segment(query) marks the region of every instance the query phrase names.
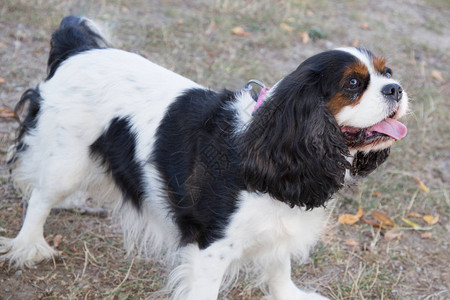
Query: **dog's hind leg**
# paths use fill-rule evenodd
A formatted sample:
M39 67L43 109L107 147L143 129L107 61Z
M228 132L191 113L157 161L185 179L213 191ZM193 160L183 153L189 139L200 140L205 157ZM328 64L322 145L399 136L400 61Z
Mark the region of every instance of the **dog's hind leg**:
M40 190L34 189L32 192L31 197L29 201L27 213L22 227L16 238L12 239L4 237L0 237L0 253L6 253L0 257L0 260L9 260L10 264L19 267L25 266L30 267L39 262L45 259L48 259L57 254L56 251L44 240L43 229L45 221L51 209L51 206L43 200L44 196Z
M25 266L30 267L43 260L56 255L56 251L50 247L44 239L43 230L45 222L52 208L60 206L66 198L81 188L81 183L86 175L89 162L88 153L83 146L77 147L72 143L67 143L58 147L55 144L52 148L55 154L47 154L46 148L41 145L29 147L18 161L18 169L13 169L21 174L31 169L29 181L32 189L24 222L20 231L14 239L0 237L0 253L3 253L0 260L9 260L10 264L19 267Z

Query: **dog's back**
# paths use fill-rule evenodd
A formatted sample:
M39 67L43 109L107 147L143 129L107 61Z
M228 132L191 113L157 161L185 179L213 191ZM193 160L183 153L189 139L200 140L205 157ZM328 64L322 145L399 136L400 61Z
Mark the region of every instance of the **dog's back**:
M193 82L151 62L138 55L120 50L108 48L108 43L91 20L70 15L62 20L60 26L52 35L46 80L42 82L35 88L30 89L25 92L15 108L17 115L28 103L28 110L24 119L20 126L14 153L10 162L13 176L19 187L32 189L39 180L42 185L46 174L57 174L61 168L57 166L63 162L67 165L73 163L75 178L71 175L73 179L67 178L70 186L77 176L86 177L86 172L92 173L93 162L99 157L94 157L89 151L95 152L91 145L100 146L95 140L117 120L121 131L126 131L130 117L136 126L142 126L138 132L153 134L170 102L165 100L177 97L180 90L199 86ZM61 174L62 178L57 176L48 182L61 182L70 175ZM136 152L148 153L148 149L143 150L139 149L148 145L135 144ZM100 157L111 172L111 161L104 157ZM48 166L50 161L55 161L55 171ZM125 156L125 153L113 153L114 157ZM43 174L41 170L50 170ZM172 88L178 85L182 88Z

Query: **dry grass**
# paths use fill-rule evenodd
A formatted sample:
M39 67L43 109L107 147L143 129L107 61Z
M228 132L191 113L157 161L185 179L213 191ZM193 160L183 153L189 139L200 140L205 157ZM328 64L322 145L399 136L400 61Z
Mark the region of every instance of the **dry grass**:
M80 14L102 21L109 30L117 47L139 52L153 61L213 88L240 89L249 78L257 78L271 85L310 55L330 48L358 43L386 56L411 97L413 112L408 120L409 136L394 147L389 161L357 186L340 193L334 203L329 206L332 213L328 232L307 264L295 267L293 274L298 284L317 291L333 299L444 299L449 298L449 199L450 163L449 152L449 79L450 49L448 16L450 9L448 2L423 0L395 2L389 1L342 1L336 2L307 0L261 1L196 1L192 3L177 1L79 1L8 0L0 2L0 77L5 79L0 85L0 99L4 105L12 107L24 89L37 83L43 78L50 34L65 14ZM164 285L165 269L156 263L146 263L124 257L119 230L109 220L87 215L80 211L53 212L44 229L51 244L55 235L61 234L63 238L57 249L63 254L58 261L43 263L35 269L9 270L7 264L0 263L0 299L124 299L155 298L152 293ZM337 214L356 212L360 204L366 212L378 209L405 228L400 218L411 212L440 216L440 222L431 229L432 236L428 239L421 238L421 232L404 229L401 240L385 241L384 232L365 224L336 225ZM20 199L8 181L7 171L3 169L0 179L0 235L14 236L20 228L22 215ZM262 294L243 278L226 299L259 299ZM0 134L0 153L3 159L16 125L8 119L1 119ZM307 32L318 38L306 44L301 43L300 32ZM251 34L244 37L230 34L237 25ZM420 178L430 190L427 194L420 189L415 177ZM432 70L440 71L445 81L431 77ZM357 242L358 246L344 245L350 237Z

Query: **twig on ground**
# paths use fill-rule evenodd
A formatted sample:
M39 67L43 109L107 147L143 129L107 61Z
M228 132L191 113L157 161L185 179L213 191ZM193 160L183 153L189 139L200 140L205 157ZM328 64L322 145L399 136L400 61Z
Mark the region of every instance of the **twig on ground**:
M130 266L124 278L120 284L110 293L113 294L119 290L120 288L125 282L128 278L130 274L132 268L134 264L135 259L134 256L131 262Z

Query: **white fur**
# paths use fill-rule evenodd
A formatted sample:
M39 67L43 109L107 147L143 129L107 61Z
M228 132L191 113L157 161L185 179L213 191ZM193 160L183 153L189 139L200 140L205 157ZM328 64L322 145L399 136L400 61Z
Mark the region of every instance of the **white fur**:
M238 131L245 129L245 127L250 121L252 117L253 110L255 106L256 102L251 95L250 91L243 90L239 96L238 96L236 101L228 109L235 111L238 120L241 125ZM239 135L239 132L234 133Z

